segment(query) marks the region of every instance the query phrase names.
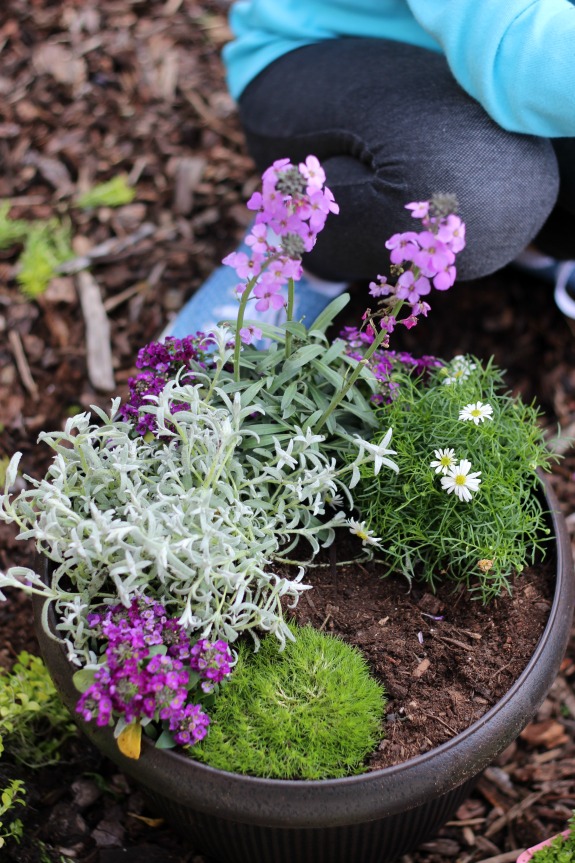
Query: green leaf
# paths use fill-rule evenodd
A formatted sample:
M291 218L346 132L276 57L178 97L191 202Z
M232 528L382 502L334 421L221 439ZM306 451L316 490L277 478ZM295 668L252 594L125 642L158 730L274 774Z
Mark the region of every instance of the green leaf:
M346 292L337 297L318 315L309 328L309 335L318 331L323 334L339 313L343 310L350 300L350 295Z
M241 397L241 403L242 407L246 407L246 406L251 404L264 386L265 384L265 380L259 380L250 385L247 389L242 392Z
M72 679L75 688L81 693L85 693L94 682L97 669L95 668L82 668L74 673Z
M155 746L160 749L167 749L174 748L176 744L173 737L171 733L167 731L163 731L157 739L155 743Z
M295 395L296 395L298 386L297 382L293 381L286 389L283 396L281 400L281 409L284 414L286 410L292 403Z
M284 325L283 325L286 332L288 332L302 340L307 340L307 330L305 326L302 322L298 321L286 321Z
M304 345L296 350L284 363L284 374L292 374L318 356L324 353L325 349L323 345Z
M313 366L323 378L331 384L337 392L343 389L345 382L344 377L321 360L315 359L312 364Z

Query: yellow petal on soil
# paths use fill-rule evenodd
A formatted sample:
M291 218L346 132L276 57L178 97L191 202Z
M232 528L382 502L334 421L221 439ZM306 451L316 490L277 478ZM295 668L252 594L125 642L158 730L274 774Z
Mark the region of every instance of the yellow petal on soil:
M129 758L137 760L140 756L141 752L141 742L142 728L140 722L134 722L124 728L117 739L118 747L123 755Z
M148 826L154 828L163 826L165 823L165 818L153 818L140 815L135 813L129 812L128 814L132 817L143 822Z

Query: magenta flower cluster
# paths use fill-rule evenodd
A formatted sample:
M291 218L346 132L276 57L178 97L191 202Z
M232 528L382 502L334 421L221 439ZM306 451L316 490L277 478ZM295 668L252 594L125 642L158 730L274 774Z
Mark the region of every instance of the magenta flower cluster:
M192 361L204 368L209 361L209 356L207 352L209 338L202 333L198 333L194 336L190 336L180 339L169 337L163 342L152 342L139 350L135 366L143 371L128 379L129 397L120 408L121 419L133 421L138 434L143 435L157 432L155 418L152 414L140 411L140 407L150 403L149 397L160 395L167 381L175 377L178 371L183 368L189 368ZM193 381L194 376L191 371L185 374L185 381ZM186 405L175 405L174 410L183 409Z
M219 640L212 643L204 639L191 646L189 638L175 618L169 618L163 604L140 596L128 608L117 604L100 613L91 613L87 621L98 639L106 640L105 661L95 673L94 683L80 696L76 710L87 721L96 721L97 726L106 726L115 718L122 717L128 724L146 719L161 723L171 734L177 745L194 745L206 735L210 720L197 696L198 682L203 693L210 693L231 671L232 656L226 642Z
M256 213L253 227L245 240L251 252L232 252L222 262L234 268L241 282L235 290L240 295L249 287L256 301L255 309L260 312L279 309L287 304L283 289L290 279L299 280L302 274L301 256L312 249L329 213L338 213L339 209L329 188L325 186L325 173L316 157L310 156L296 167L287 158L276 161L262 176L262 191L255 192L247 203L248 208ZM244 343L249 343L259 335L247 326L240 334Z

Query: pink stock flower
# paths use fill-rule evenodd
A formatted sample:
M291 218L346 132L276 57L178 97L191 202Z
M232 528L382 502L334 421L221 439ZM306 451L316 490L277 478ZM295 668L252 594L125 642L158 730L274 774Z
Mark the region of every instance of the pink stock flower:
M405 205L405 208L412 211L411 214L413 218L423 219L427 217L429 213L430 201L423 201L421 202L412 202Z
M386 241L385 246L390 252L390 259L393 264L400 264L408 260L412 261L414 257L419 251L418 239L419 235L415 232L411 232L396 233Z
M255 286L253 293L258 300L255 305L255 309L262 312L267 311L270 307L274 310L278 310L286 305L286 298L280 293L281 289L281 285L274 283L267 284L263 283Z
M438 239L448 245L452 252L457 253L463 249L465 245L465 225L459 217L455 214L451 214L440 223L437 232Z
M393 286L389 284L386 277L381 275L377 275L378 282L369 282L369 291L370 295L376 298L384 296L387 296L395 290Z
M433 284L436 289L442 291L448 290L455 282L456 272L456 268L452 265L448 265L438 272L433 278Z
M431 307L426 301L419 300L414 304L412 306L412 314L416 316L421 315L427 317L429 310L430 312Z
M244 252L232 252L223 259L223 263L232 267L241 279L249 279L258 275L261 271L261 266L264 259L263 255L255 253L250 257Z
M411 304L417 302L422 295L427 295L431 290L431 285L428 279L423 276L418 276L411 270L407 270L398 277L396 288L396 295L398 299L405 299Z
M313 190L322 188L326 178L325 173L318 159L315 156L311 155L306 158L305 162L299 164L300 173L307 179L307 191L309 195Z
M418 234L418 240L421 250L416 256L414 261L428 277L433 277L436 272L453 263L455 259L455 255L447 245L439 240L434 232L428 231L424 231Z
M250 232L246 238L246 244L252 248L252 251L258 254L265 255L268 249L268 244L267 239L268 229L266 225L262 223L253 225Z
M239 332L241 340L244 344L249 345L258 340L262 338L262 330L254 325L251 325L246 327L242 327Z

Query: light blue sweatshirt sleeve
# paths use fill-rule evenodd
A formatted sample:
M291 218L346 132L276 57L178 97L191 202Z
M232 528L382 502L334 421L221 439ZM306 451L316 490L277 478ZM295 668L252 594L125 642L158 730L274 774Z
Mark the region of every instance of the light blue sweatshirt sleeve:
M569 0L406 0L418 23L439 42L456 79L469 94L478 100L493 119L506 130L548 137L575 137L575 5Z

